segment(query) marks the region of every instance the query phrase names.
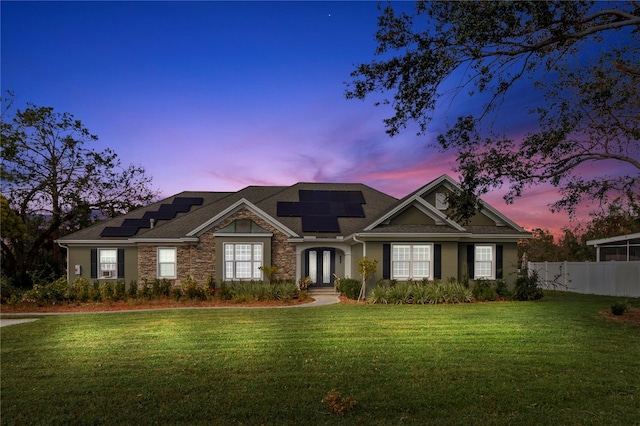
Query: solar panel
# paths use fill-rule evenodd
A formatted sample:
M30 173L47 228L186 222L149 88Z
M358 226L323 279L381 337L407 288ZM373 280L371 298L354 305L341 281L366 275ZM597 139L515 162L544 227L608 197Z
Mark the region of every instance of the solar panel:
M204 201L202 197L177 197L173 200L172 204L177 205L189 205L190 207L194 205L202 205Z
M319 190L299 190L299 198L301 202L331 202L331 191Z
M340 232L340 229L337 217L331 216L302 216L302 226L303 232Z
M301 202L300 205L302 216L326 216L331 215L331 207L330 203L326 202Z
M278 202L277 207L277 216L301 217L303 232L340 232L338 217L365 217L362 204L365 204L365 198L361 191L314 190L299 190L299 202Z
M111 236L124 237L136 235L140 228L150 228L150 220L169 220L175 218L178 213L188 212L195 205L202 205L204 200L202 197L176 197L171 204L161 204L156 211L148 211L139 219L125 219L119 227L105 227L100 235L104 237Z
M361 203L345 203L343 205L345 209L345 213L343 217L365 217L364 211Z
M100 235L104 237L126 237L135 235L138 230L138 227L126 227L120 226L118 227L105 227Z
M288 217L295 216L300 216L301 214L300 203L296 202L277 202L277 216L284 216Z

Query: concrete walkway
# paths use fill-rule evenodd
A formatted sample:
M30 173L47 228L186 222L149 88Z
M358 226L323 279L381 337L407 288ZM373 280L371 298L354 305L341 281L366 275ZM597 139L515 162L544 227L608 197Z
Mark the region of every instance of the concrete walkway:
M37 320L37 318L30 318L28 319L0 319L0 327L1 327L18 324L23 323L32 322Z
M43 313L39 312L1 313L0 314L4 316L34 316L63 315L98 314L108 313L111 314L129 312L144 312L170 310L197 309L278 309L301 308L314 307L335 304L339 303L339 299L338 295L319 295L312 295L314 301L309 303L296 305L271 306L263 307L247 307L225 306L199 307L190 307L145 309L106 311L76 312L48 312ZM2 318L0 321L0 327L35 321L38 318L28 318L12 319Z

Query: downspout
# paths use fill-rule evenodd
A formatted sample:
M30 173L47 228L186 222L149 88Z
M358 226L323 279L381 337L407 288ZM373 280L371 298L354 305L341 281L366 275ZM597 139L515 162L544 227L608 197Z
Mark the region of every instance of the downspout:
M363 257L366 257L366 242L358 240L357 238L357 234L353 236L353 240L357 243L359 243L363 245Z
M67 282L70 283L71 283L70 277L69 260L69 251L68 246L65 245L59 242L58 241L58 245L62 248L66 250L66 262L67 278Z

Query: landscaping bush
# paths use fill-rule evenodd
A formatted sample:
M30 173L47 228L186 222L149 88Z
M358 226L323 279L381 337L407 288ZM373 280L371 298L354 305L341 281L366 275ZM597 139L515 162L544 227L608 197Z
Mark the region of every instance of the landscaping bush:
M495 283L496 283L496 287L495 289L498 296L503 299L507 299L507 300L512 298L512 293L509 289L507 285L505 280L496 280Z
M204 287L199 285L193 277L187 276L181 283L181 289L184 296L189 299L196 300L207 300L207 291Z
M127 294L130 298L134 299L137 297L138 293L138 285L137 280L132 280L129 285L128 289L127 290Z
M359 296L362 284L359 280L350 278L343 278L338 281L339 282L337 290L343 295L348 298L353 300L357 300Z
M480 279L474 281L473 286L472 295L475 300L482 301L493 301L497 299L498 295L495 288L492 286L493 281Z
M22 297L22 293L21 289L12 285L11 281L4 276L0 276L0 303L17 303Z
M125 300L127 295L126 290L126 284L124 280L119 280L115 283L114 288L114 294L113 298L117 301L121 300Z
M617 316L622 315L627 312L628 312L630 307L627 301L617 301L611 305L611 312L612 314Z
M73 300L84 303L90 300L92 291L92 286L88 279L81 277L76 277L72 283L70 289L70 299Z
M100 295L102 300L112 300L114 297L114 282L112 281L103 281L100 285Z
M451 303L466 303L471 301L471 291L462 284L451 280L445 283L438 281L430 281L424 280L420 282L411 281L400 283L385 281L379 281L377 285L373 290L370 297L371 302L377 304L428 304Z
M538 286L539 278L537 272L533 271L530 275L528 274L519 276L516 281L513 295L515 300L523 301L538 300L543 297L543 290Z
M298 289L295 282L289 281L277 282L272 284L262 282L251 281L247 282L227 283L219 291L219 297L222 297L224 292L225 300L232 300L238 303L257 301L276 300L291 300L296 294Z
M32 289L28 290L23 297L23 301L31 303L36 303L40 305L50 303L54 304L69 300L70 287L65 277L62 277L48 284L35 284Z
M152 296L157 298L160 297L168 297L171 291L172 285L171 281L165 278L161 279L155 279L152 285Z

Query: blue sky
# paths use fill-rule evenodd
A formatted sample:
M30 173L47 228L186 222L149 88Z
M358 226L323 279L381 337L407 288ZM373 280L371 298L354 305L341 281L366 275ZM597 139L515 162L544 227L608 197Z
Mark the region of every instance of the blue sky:
M446 121L455 118L463 107L472 110L480 105L472 102L448 104L436 112L431 133L418 137L410 129L391 139L385 134L382 120L390 111L373 107L373 101L347 101L344 95L350 72L360 63L372 60L374 53L378 11L376 2L1 2L2 91L13 90L18 109L28 102L75 114L99 140L95 149L112 148L125 164L141 164L154 179L154 185L165 197L184 190L236 191L248 185L289 185L300 181L361 182L400 198L444 173L454 175L452 154L442 154L431 146ZM553 201L554 191L542 186L507 207L498 192L485 198L526 228L544 227L557 230L569 220L562 214L551 215L545 205ZM517 107L536 103L536 94L523 90L515 97L517 104L505 106L510 116L499 116L506 132L523 135L534 120Z

